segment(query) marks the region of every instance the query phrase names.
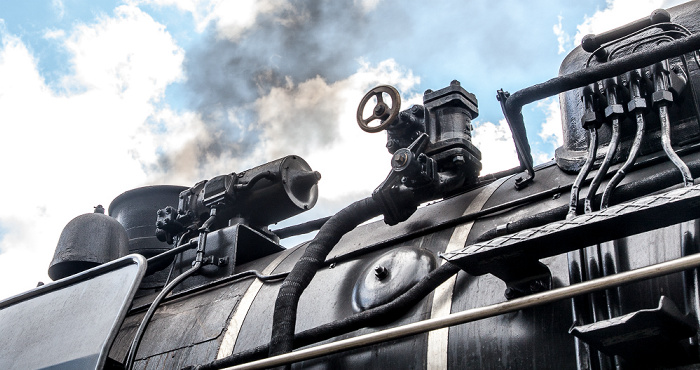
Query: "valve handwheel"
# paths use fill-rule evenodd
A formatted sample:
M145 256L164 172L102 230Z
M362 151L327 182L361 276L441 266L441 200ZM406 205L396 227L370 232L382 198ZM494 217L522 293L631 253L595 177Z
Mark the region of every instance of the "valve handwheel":
M399 93L394 87L387 85L381 85L372 89L365 95L361 101L357 111L357 120L358 124L363 131L373 133L378 132L383 130L395 120L398 116L401 102ZM372 112L371 116L365 119L363 115L366 104L372 96L376 96L377 102ZM391 99L391 107L383 101L382 93L388 94ZM380 124L376 126L368 125L375 120L381 120Z

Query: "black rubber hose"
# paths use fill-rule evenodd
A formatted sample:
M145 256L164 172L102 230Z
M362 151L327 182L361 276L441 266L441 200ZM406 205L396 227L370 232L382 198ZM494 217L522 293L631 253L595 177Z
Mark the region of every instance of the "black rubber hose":
M364 327L381 324L408 311L448 279L461 270L456 265L445 263L427 275L407 291L392 301L380 306L369 309L346 318L303 331L296 335L294 339L294 347L299 348L357 330ZM194 368L198 370L209 370L218 369L260 359L265 358L269 350L269 345L262 345L252 349L234 354L225 358L220 359Z
M584 201L584 213L590 213L593 211L592 206L593 200L600 185L603 179L607 174L620 140L620 125L619 118L613 119L611 124L612 128L612 133L607 152L596 174L590 184L587 196Z
M637 158L645 132L645 120L643 112L635 112L635 118L637 125L637 131L627 159L623 165L618 170L613 177L608 183L603 193L601 203L600 209L608 208L610 197L612 193L625 176L627 172L634 164Z
M300 296L309 284L325 260L327 256L343 235L352 230L361 223L381 214L379 206L372 198L365 198L354 203L340 211L332 217L323 225L314 239L310 242L303 255L296 263L283 283L278 293L273 314L273 325L270 346L269 355L272 356L289 352L294 348L294 335L298 304Z

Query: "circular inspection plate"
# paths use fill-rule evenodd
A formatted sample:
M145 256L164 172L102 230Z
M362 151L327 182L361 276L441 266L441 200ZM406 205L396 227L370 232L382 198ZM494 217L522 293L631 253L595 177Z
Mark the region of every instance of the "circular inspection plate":
M406 291L420 280L427 274L435 268L436 262L432 252L414 247L403 247L389 251L367 265L358 278L353 289L353 309L358 312L384 304L394 299Z

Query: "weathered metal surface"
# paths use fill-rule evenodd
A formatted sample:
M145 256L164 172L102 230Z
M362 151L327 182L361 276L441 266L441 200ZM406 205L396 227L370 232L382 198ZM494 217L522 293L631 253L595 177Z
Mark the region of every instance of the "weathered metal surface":
M0 302L0 369L32 369L49 367L53 369L103 369L109 349L125 316L146 269L146 259L137 255L131 255L61 280L47 284Z
M554 163L527 169L529 150L516 113L514 130L523 167L531 172L529 180L518 176L487 182L500 176L482 177L484 187L468 189L462 184L441 195L460 193L420 208L405 221L389 227L381 221L362 225L342 237L299 300L296 333L347 321L369 311L358 308L402 301L404 288L414 286L424 265L419 262L399 263L395 256L405 250L430 259L442 252L453 252L455 245L498 245L465 256L468 271L485 275L454 274L432 293L414 299L399 313L361 321L362 325L319 334L318 338L304 338L303 345L337 341L370 333L381 338L383 330L406 324L421 326L427 317L438 320L453 312L476 312L490 306L491 318L420 334L295 363L293 368L536 368L625 368L625 360L604 355L567 333L574 321L578 326L599 323L656 306L661 294L678 303L680 311L697 321L699 306L696 271L687 271L578 296L574 302L560 301L516 307L533 296L503 301L508 288L529 288L529 266L544 267L538 272L554 290L596 278L615 279L636 268L682 258L698 252L700 197L693 195L670 199L658 194L681 181L678 170L661 151L660 120L639 110L646 122L636 164L625 167L615 192L609 193L610 213L595 212L564 222L570 192L586 141L578 132L585 110L578 91L562 94L566 118L565 144ZM281 283L223 278L229 274L255 268L267 274L288 272L302 257L305 245L271 255L253 254L241 266L233 230L223 226L211 236L207 248L211 256L235 258L220 276L219 270L188 279L182 291L167 299L157 311L137 355L137 369L176 368L205 364L216 359L248 352L270 342L272 311ZM429 134L432 147L423 154L434 155L445 181L455 174L454 170L473 160L463 155L469 152L469 119L476 117L476 100L452 83L449 88L425 94L425 106L415 106L397 115L404 128L389 127L389 152L399 153L423 134ZM578 48L561 69L564 76L517 93L502 102L509 118L513 118L512 109L542 95L621 74L627 69L679 51L669 48L640 56L615 58L601 63ZM690 83L680 99L668 108L671 142L694 176L700 174L700 154L695 143L700 133L697 117L698 67L691 63L687 66ZM591 158L592 173L582 175L578 187L589 201L589 211L595 211L601 194L590 187L602 189L628 155L639 117L622 118L619 105L629 98L623 94L619 101L612 101L609 111L620 119L620 145L617 151L605 146L613 134L605 125L596 132L609 154L610 171L594 172L602 156ZM145 308L155 293L134 299L134 309L125 322L111 352L112 359L122 361ZM203 190L202 204L235 203L226 190L235 180L225 174ZM693 3L670 10L672 20L698 32L700 5ZM267 209L276 204L265 197L240 203L258 213L255 223L265 223L277 216ZM368 280L380 287L386 280L392 289L358 288L357 282ZM696 48L697 36L674 42L674 46ZM264 166L243 176L261 176L259 186L268 183ZM685 341L693 353L698 353L696 334ZM504 233L516 233L528 227L531 233L499 240ZM375 116L390 121L386 107L374 111ZM674 364L671 358L660 357L659 367ZM370 299L353 299L358 291L369 293ZM154 212L149 212L149 232L153 231ZM577 199L573 214L585 209ZM391 274L406 266L408 272L397 276ZM580 70L590 56L592 68ZM442 120L444 131L430 125ZM600 113L590 105L591 118ZM629 200L636 208L618 203ZM688 361L698 363L700 358L691 356ZM685 191L698 193L697 185ZM573 259L563 253L573 249ZM504 281L486 272L496 272ZM505 306L509 313L498 315ZM499 175L510 176L514 169Z
M129 242L127 232L121 224L112 218L96 211L95 213L90 213L79 216L70 221L64 228L59 238L56 249L48 270L49 276L54 280L58 280L127 255L129 251Z

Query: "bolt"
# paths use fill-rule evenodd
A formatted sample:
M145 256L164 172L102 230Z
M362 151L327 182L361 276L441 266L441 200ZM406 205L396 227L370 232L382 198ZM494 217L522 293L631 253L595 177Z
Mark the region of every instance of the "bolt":
M382 280L386 278L388 275L388 269L385 267L381 265L379 265L375 267L374 272L375 270L375 275L378 280Z
M561 194L559 193L557 193L553 195L552 199L555 200L560 198L561 196Z
M429 94L433 92L433 90L429 89L428 89L424 92L424 96L425 95Z
M393 159L398 166L402 166L406 164L408 161L408 156L404 151L400 151L395 154Z
M465 164L465 158L462 156L460 155L456 155L458 156L453 157L452 162L457 166L461 166Z
M376 107L375 105L374 111L375 115L380 116L384 114L385 112L385 106L383 105L377 105Z
M162 217L166 214L164 212L163 209L159 209L157 212L157 216Z
M459 81L458 80L455 80L451 81L450 85L455 86L459 86L461 85Z
M519 183L523 182L523 178L521 177L519 177L515 179L515 183L517 184L521 184Z
M505 298L509 300L516 298L518 295L517 291L514 289L510 287L507 287L504 293Z

